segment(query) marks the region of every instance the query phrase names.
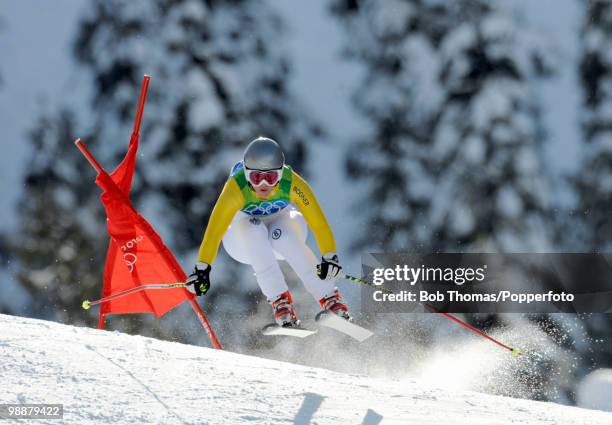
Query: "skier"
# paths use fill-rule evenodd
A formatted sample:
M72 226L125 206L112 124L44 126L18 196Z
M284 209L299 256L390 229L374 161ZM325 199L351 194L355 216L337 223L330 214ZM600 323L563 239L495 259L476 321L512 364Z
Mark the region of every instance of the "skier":
M259 136L249 144L244 152L244 159L234 165L213 210L202 241L194 270L187 280L187 289L199 296L204 294L210 289L210 272L221 241L229 255L240 262L252 265L258 284L274 310L274 319L280 327L296 327L300 326L287 285L277 260L285 259L297 274L307 289L323 308L351 322L347 305L343 302L334 282L341 269L336 251L333 233L310 187L305 180L285 164L283 151L273 139ZM316 257L306 243L308 225L313 232L322 256L318 266Z

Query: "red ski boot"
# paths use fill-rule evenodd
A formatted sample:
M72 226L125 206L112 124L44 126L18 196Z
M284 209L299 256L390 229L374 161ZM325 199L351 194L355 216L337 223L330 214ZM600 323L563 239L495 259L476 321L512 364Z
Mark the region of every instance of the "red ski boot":
M320 305L323 310L327 310L332 312L337 315L349 321L353 321L349 313L347 305L341 301L342 298L338 291L338 288L334 288L334 292L330 295L323 298L319 301Z
M274 301L270 302L274 310L274 318L278 326L285 327L300 327L301 323L297 318L295 311L293 307L291 294L287 291L282 294Z

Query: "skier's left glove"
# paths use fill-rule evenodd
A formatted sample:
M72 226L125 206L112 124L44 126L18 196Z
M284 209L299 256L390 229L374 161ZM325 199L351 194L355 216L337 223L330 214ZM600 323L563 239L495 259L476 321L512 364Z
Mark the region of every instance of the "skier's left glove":
M202 262L197 262L194 268L194 272L191 273L186 282L186 289L192 293L196 294L198 296L204 295L210 288L210 276L209 278L211 267L209 264Z
M336 253L327 253L322 256L322 261L317 267L317 273L320 279L324 280L328 280L337 277L340 272L342 268L339 263L338 257Z

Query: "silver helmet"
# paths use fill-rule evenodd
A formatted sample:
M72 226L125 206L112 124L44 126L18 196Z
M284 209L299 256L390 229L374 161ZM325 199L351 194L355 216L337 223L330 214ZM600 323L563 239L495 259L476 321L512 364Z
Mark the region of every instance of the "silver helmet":
M263 137L259 137L249 143L244 152L244 163L246 168L258 170L271 170L283 168L284 163L284 155L280 147L277 142L269 138Z

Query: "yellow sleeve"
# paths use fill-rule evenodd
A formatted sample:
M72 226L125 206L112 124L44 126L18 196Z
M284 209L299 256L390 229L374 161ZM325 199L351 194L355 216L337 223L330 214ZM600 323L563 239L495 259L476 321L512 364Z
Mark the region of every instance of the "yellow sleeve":
M243 202L243 196L236 181L232 178L227 181L216 203L211 215L199 250L198 261L207 263L212 265L216 257L220 243L236 212L241 209Z
M336 252L336 247L334 237L332 231L324 214L312 190L306 181L294 171L292 173L292 185L290 197L291 202L298 206L303 215L317 242L320 252L322 255L328 252Z

